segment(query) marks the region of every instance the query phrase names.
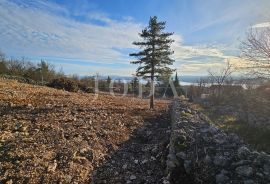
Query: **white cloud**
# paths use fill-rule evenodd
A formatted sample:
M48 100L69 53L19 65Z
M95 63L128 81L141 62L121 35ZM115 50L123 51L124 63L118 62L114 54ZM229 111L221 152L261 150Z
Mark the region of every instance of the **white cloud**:
M129 65L129 61L133 59L128 57L128 53L121 52L121 50L137 48L131 43L139 39L138 34L141 30L143 26L139 23L134 22L133 17L123 17L123 20L114 20L109 18L105 13L84 11L80 12L76 11L76 15L82 15L89 19L90 21L86 22L77 21L67 16L62 16L62 14L66 15L70 13L65 8L58 5L44 1L28 1L32 4L24 3L18 4L11 1L1 0L0 5L0 38L2 47L1 49L8 54L11 53L20 56L29 56L34 58L43 57L60 58L69 62L62 64L63 68L67 67L70 73L79 73L83 75L91 71L122 75L127 75L134 72L134 66L130 66L130 69L126 68L113 69L109 67L95 66L83 66L75 63L71 64L69 63L78 60L93 63L111 64L114 63ZM185 72L202 72L210 67L214 67L222 65L223 61L231 56L225 55L221 48L207 45L199 45L193 46L187 45L183 45L183 38L178 34L174 34L172 38L175 40L171 48L175 51L173 56L176 61L175 66ZM91 23L91 20L96 20L103 22L105 25L98 25ZM198 57L205 58L205 60L196 61ZM211 61L207 57L213 58ZM184 64L180 63L185 60Z
M45 6L43 1L39 1L35 3L35 8L27 7L5 0L0 3L0 37L4 52L5 51L16 50L17 55L36 56L45 56L69 58L82 59L103 62L112 61L122 63L127 62L127 56L115 49L120 48L135 48L132 44L133 41L138 39L138 33L141 29L141 25L130 21L114 21L104 16L105 15L92 14L92 19L98 19L109 24L102 26L89 23L84 23L69 19L47 11L43 11L41 7ZM54 7L55 12L56 11L63 8L56 5L52 5L47 2L46 5L50 7Z
M270 28L270 22L265 22L263 23L259 23L252 26L252 28Z
M78 74L82 75L83 76L95 75L97 73L102 76L110 75L123 76L128 76L133 73L134 73L135 69L136 68L112 68L109 66L91 66L89 67L78 64L64 63L60 63L62 64L58 65L57 69L64 68L62 69L66 69L65 71L67 75Z
M188 46L177 44L179 45L173 45L173 50L175 51L174 56L175 60L191 59L194 57L202 56L217 57L224 57L224 55L219 49L209 46L204 45L192 46Z

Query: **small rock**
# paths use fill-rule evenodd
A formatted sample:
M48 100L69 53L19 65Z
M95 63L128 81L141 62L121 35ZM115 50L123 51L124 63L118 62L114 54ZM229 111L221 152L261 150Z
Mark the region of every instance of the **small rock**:
M48 168L48 172L51 172L49 171L54 172L57 166L57 163L55 159L54 162L54 163L49 165Z
M225 183L229 180L229 177L224 174L225 173L221 173L217 175L216 176L216 183L220 184Z
M187 159L186 158L186 154L184 152L180 152L176 154L176 157L181 158L183 160Z
M215 156L214 161L213 161L215 165L220 166L225 166L227 162L227 160L222 156Z
M135 180L137 177L135 175L131 175L130 178L130 180Z
M134 160L134 163L137 164L138 164L139 161L138 160Z
M190 173L191 169L191 161L189 160L185 160L184 163L184 167L186 172L189 173Z
M234 167L243 166L241 165L246 165L250 164L250 161L248 160L241 160L238 162L230 164Z
M207 154L204 160L205 163L207 164L211 164L212 162L212 160L210 156L208 155Z
M244 184L253 184L256 183L252 180L246 180L245 179Z
M268 164L264 164L263 167L264 171L262 172L266 175L270 175L270 165Z
M167 157L168 159L166 163L167 163L167 167L172 168L174 168L179 164L177 158L176 160L176 156L173 154L169 154Z
M250 177L253 173L253 169L251 167L247 166L240 166L235 169L235 170L237 174L245 177Z
M248 148L245 146L241 146L243 147L240 147L237 151L239 158L243 158L243 159L247 157L250 152Z
M70 183L72 180L72 176L68 175L64 175L66 176L63 178L65 178L65 182L68 183Z
M13 184L13 180L11 179L7 181L6 184Z
M51 108L52 106L52 104L46 104L45 107L47 108Z
M121 167L124 169L126 169L127 168L127 164L125 164Z
M261 173L257 172L256 175L257 176L260 178L264 178L264 175Z
M170 184L170 182L166 179L164 179L162 184Z
M186 113L190 113L191 115L192 111L190 109L186 109Z
M147 158L146 160L145 158L142 162L142 164L144 164L148 162Z
M214 141L218 144L224 144L226 141L225 137L226 138L226 136L224 136L224 134L219 133L221 134L216 134L214 137Z

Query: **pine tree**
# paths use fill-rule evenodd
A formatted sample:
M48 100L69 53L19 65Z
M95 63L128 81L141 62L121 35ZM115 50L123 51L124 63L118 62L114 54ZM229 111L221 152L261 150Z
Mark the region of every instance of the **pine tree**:
M175 88L178 88L180 86L179 81L179 77L178 79L177 71L175 75L174 84Z
M109 92L111 81L111 79L109 75L107 78L106 84L107 83L106 87Z
M111 83L111 79L109 75L107 78L107 84L109 85Z
M6 62L4 52L3 54L0 50L0 74L6 74L8 72L7 63Z
M162 32L165 28L166 22L158 22L157 17L150 17L149 25L139 33L140 37L144 40L141 42L133 42L133 44L138 46L143 49L141 52L129 54L135 57L139 60L131 62L133 64L137 64L141 65L137 68L136 73L137 76L142 76L145 78L150 78L151 82L150 104L150 108L154 108L154 82L155 78L165 73L170 74L174 71L167 66L173 64L174 60L171 59L170 56L173 52L170 48L171 43L175 40L170 39L170 37L174 33L168 33Z
M132 88L132 92L136 94L137 94L139 89L139 81L137 77L133 77L135 78L131 81Z

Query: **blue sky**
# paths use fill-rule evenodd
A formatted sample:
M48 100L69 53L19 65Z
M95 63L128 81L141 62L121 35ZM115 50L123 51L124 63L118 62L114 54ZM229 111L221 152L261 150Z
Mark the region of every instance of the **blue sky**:
M270 0L264 0L148 0L51 0L47 1L37 0L0 0L0 50L10 57L20 58L25 57L33 61L44 59L55 65L58 70L61 66L67 74L76 73L82 75L91 75L97 73L104 75L132 75L137 67L128 63L133 59L127 55L137 48L131 43L139 39L138 34L147 24L150 16L156 15L158 19L167 22L167 31L174 32L175 41L171 48L176 52L173 56L175 63L173 67L182 75L206 75L208 68L217 69L221 67L227 62L235 63L242 62L239 58L239 42L244 39L246 31L252 27L257 29L270 26Z

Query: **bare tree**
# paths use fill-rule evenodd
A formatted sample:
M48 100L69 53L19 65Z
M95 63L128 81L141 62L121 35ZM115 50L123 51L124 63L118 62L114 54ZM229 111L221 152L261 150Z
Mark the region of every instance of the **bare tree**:
M241 57L247 61L248 61L250 65L248 67L244 67L249 71L250 74L261 77L265 77L270 78L270 28L263 28L259 29L250 29L248 33L247 32L247 37L245 41L242 41L241 46Z
M230 80L231 82L231 75L234 71L233 65L228 62L227 62L226 66L223 68L218 72L211 71L209 68L208 72L209 76L209 81L210 81L212 85L217 86L217 93L219 97L221 94L222 86L229 83Z

